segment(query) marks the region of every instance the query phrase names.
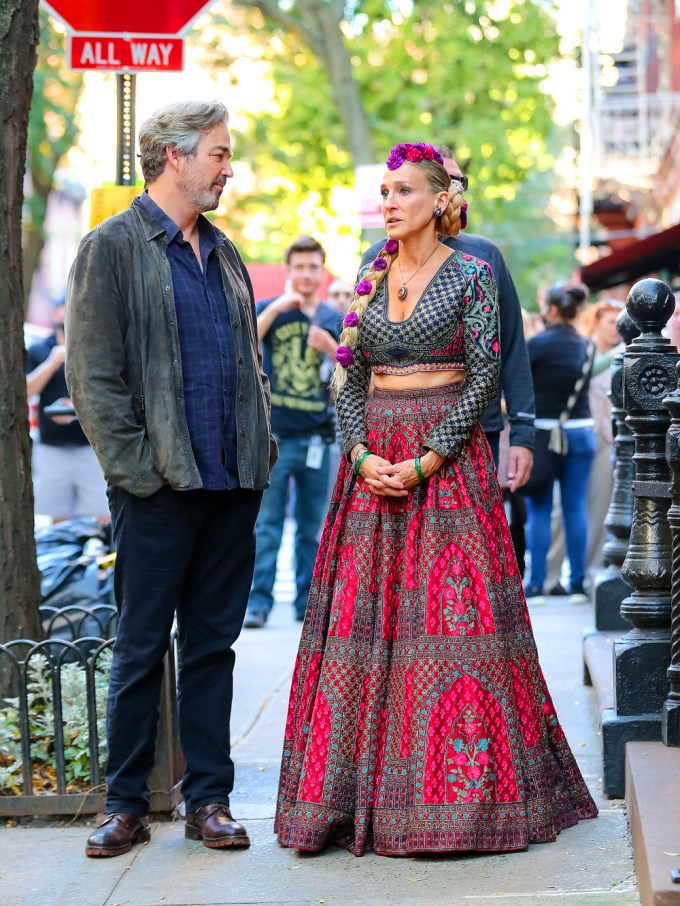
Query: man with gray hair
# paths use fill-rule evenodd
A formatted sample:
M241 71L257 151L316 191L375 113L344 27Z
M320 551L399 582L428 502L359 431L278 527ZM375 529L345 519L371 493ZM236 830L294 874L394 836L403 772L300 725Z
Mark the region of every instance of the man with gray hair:
M178 710L180 738L187 766L181 783L187 811L186 836L213 848L249 846L247 831L231 815L229 801L234 775L229 732L234 654L232 647L243 623L254 563L254 524L277 451L270 429L269 383L262 369L252 288L246 269L232 243L201 214L217 207L227 180L233 175L227 109L220 103L185 102L164 107L143 124L139 139L146 190L127 211L108 219L83 239L68 282L66 375L75 409L106 476L116 552L115 586L120 625L114 647L107 710L107 817L86 841L87 856L116 856L149 839L149 776L153 764L163 666L175 614L178 627Z

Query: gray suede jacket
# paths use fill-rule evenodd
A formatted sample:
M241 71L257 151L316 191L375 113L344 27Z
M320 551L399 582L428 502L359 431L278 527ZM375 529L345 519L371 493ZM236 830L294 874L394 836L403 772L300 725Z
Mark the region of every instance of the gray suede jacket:
M167 235L136 198L129 209L103 222L83 239L68 280L66 312L66 380L78 417L109 482L143 498L150 495L167 483L177 490L199 489L202 483L191 446L185 412L181 360L170 265L167 259ZM263 489L268 486L269 472L279 454L270 430L269 382L263 371L251 282L235 247L221 232L216 231L223 283L232 326L237 363L237 464L241 488Z

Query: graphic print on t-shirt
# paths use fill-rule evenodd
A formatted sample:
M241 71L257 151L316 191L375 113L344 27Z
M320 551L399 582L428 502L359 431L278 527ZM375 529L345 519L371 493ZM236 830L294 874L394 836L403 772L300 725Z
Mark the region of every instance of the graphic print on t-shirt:
M308 344L310 322L306 319L281 324L271 331L272 349L272 372L270 376L272 387L271 405L312 412L323 412L327 406L327 401L323 399L321 372L322 357L319 352Z

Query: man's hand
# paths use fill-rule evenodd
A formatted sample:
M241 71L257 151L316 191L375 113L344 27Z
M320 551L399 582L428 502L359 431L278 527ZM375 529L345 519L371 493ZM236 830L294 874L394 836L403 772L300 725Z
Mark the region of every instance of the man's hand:
M530 476L533 463L533 452L527 448L520 446L510 446L508 460L508 486L511 492L515 492L526 484Z
M338 345L336 341L330 333L317 325L312 324L309 331L307 344L319 352L333 358L337 349Z
M53 367L55 371L64 364L66 355L66 349L65 345L55 345L50 352L47 360Z

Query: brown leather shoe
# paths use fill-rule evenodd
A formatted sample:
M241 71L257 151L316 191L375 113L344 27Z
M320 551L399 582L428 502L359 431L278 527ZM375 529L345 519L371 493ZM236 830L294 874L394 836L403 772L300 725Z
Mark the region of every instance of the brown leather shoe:
M236 847L248 847L250 843L245 827L233 819L228 805L217 803L211 803L200 808L194 812L188 812L186 816L185 837L192 840L201 840L204 846L211 848Z
M148 818L125 813L110 813L90 835L86 843L85 854L89 857L112 857L127 853L131 850L133 844L150 842L150 834Z

